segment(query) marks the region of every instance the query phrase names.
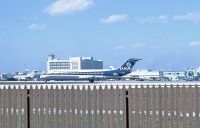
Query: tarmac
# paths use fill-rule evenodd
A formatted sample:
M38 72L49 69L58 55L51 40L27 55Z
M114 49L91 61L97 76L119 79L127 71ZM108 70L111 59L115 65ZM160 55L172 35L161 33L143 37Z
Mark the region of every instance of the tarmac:
M23 89L26 85L27 88L29 88L32 86L34 89L37 85L39 87L37 88L44 87L42 88L48 87L49 89L52 85L55 88L57 85L60 89L63 85L64 87L68 86L72 86L73 85L74 87L79 86L92 86L90 87L97 86L95 87L102 86L114 86L114 87L118 86L123 87L124 85L127 89L130 86L139 86L137 87L144 86L192 86L199 85L200 87L200 81L95 81L94 83L90 83L87 81L47 81L49 82L41 81L0 81L0 88L4 88L4 87L8 88L10 86L12 89L15 85L15 87L19 87Z

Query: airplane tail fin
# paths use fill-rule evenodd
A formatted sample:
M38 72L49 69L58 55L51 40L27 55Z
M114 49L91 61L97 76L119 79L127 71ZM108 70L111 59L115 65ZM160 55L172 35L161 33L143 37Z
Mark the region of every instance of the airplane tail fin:
M131 70L137 61L142 60L140 59L135 58L131 58L127 60L120 68L120 70Z

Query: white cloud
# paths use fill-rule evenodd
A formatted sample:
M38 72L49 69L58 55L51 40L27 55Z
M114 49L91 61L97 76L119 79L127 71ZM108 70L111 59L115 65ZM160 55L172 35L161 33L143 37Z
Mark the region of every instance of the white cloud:
M200 47L200 41L192 41L194 42L191 42L190 41L189 46L194 47Z
M138 18L138 21L141 23L167 23L169 21L169 17L166 15L162 15L158 16L157 17L155 16L146 17L144 18L145 17Z
M46 28L47 26L47 24L32 24L28 26L29 29L34 30L41 30Z
M44 12L52 16L60 15L62 14L66 14L78 11L82 11L86 9L94 4L94 1L92 0L56 0L56 1L44 9Z
M152 48L161 48L163 46L160 44L154 44L150 46L152 46Z
M134 43L132 44L128 44L124 45L124 44L116 46L114 49L117 50L125 50L140 49L146 48L153 49L158 49L162 48L162 45L157 43L157 44L142 43Z
M140 43L133 43L135 44L131 44L130 47L133 48L139 48L144 46L144 44Z
M117 50L124 50L125 48L125 50L137 48L141 48L145 46L145 44L139 43L132 43L134 44L124 45L119 45L114 48Z
M30 20L37 20L39 17L38 16L28 17L25 16L21 19L25 21Z
M119 45L114 48L117 50L126 49L126 46L124 45Z
M128 15L124 14L116 14L112 15L106 18L102 18L100 21L100 23L108 24L112 23L121 22L128 20Z
M173 19L176 20L189 21L196 22L200 22L200 13L194 13L190 12L192 13L188 13L185 15L174 16Z

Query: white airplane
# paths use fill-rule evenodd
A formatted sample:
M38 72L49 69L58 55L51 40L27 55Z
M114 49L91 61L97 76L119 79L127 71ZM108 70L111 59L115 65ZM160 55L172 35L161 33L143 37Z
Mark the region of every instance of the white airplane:
M74 80L89 80L89 82L94 82L95 80L110 79L120 78L120 77L125 75L131 73L133 67L137 61L142 60L140 59L135 58L131 58L127 60L120 68L116 69L108 69L90 70L80 70L74 71L70 70L65 73L56 73L44 74L40 76L40 79L44 81L56 80L57 81Z
M34 70L30 73L25 72L23 73L18 73L13 75L13 79L19 81L26 81L35 80L39 79L39 72L36 70Z

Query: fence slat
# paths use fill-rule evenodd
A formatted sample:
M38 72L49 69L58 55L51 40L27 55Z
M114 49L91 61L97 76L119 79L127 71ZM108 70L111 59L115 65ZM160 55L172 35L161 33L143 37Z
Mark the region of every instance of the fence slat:
M169 105L168 100L168 89L166 85L164 88L164 128L168 128L168 103Z
M19 110L18 112L20 112L19 117L20 115L20 124L19 128L23 128L23 122L24 124L23 115L23 91L19 85L19 93L20 91L19 95L20 93L19 98L20 98L19 107L18 111Z
M171 124L171 128L174 128L174 87L173 86L169 87L171 88L170 92L171 100L171 104L170 117L171 117L170 120Z
M108 93L108 87L106 86L103 92L103 107L104 113L103 122L103 126L104 128L108 128L108 122L107 124L108 120L108 96L107 91Z
M47 85L44 89L44 128L48 128L48 122L49 108L48 104L49 98L48 90L49 92Z
M98 122L98 128L103 128L103 116L104 118L103 114L103 110L104 112L103 107L103 95L102 86L99 87L98 96L99 102L98 107L99 111Z
M92 111L93 109L93 117L92 115L93 119L93 123L92 128L96 127L97 128L98 128L98 117L97 108L98 104L97 97L97 90L95 85L93 88L93 100L92 101L93 107Z
M199 100L199 96L198 87L199 86L195 85L195 111L194 109L195 115L195 128L198 128L199 117L199 113L198 109L199 105L199 101L197 100Z
M3 99L6 99L6 90L5 85L2 90L2 123L1 124L2 128L5 128L6 118L5 119L6 115L6 101Z
M65 120L65 99L64 88L62 84L60 92L60 100L59 101L61 105L60 108L61 108L60 121L60 128L65 128L65 122L64 124Z
M88 127L91 128L92 128L92 122L91 119L92 121L92 116L91 112L92 108L92 101L91 103L92 97L91 88L92 87L88 86L87 94L88 100Z
M55 94L54 100L55 98L54 104L55 102L55 107L54 105L55 109L55 126L56 128L60 128L60 126L59 119L60 121L59 116L60 104L59 100L60 96L58 86L57 84L56 87L54 94Z
M8 128L10 128L12 125L12 117L11 113L12 103L11 105L12 101L12 95L11 88L9 85L7 92L8 90L8 99L7 97L8 103L8 109L7 107L8 111Z
M2 108L3 103L2 96L3 98L2 93L2 89L0 87L0 127L2 127L3 121L2 119L3 115L2 111L3 107Z
M128 93L128 99L129 107L128 105L129 111L129 124L128 124L130 128L131 128L135 127L133 125L133 120L134 122L133 117L133 98L132 89L130 85L129 84Z
M4 119L5 122L4 127L8 127L8 91L5 87L4 91L4 95L5 93L4 98L5 100L4 105L5 103L4 110L5 110L4 113L5 111L4 116L5 116Z
M180 128L180 88L177 84L176 91L176 128Z
M65 91L67 92L65 92L66 98L65 102L66 101L65 105L66 103L66 116L65 114L66 118L66 125L65 123L66 127L71 128L70 125L70 91L68 85Z
M189 111L189 127L192 127L192 123L193 121L192 116L193 118L193 111L192 113L193 109L192 111L193 107L193 91L192 86L189 86L189 100L190 98L189 102L190 100Z
M81 110L82 109L81 123L82 128L87 128L86 123L86 92L85 85L82 90L81 96L82 104Z

